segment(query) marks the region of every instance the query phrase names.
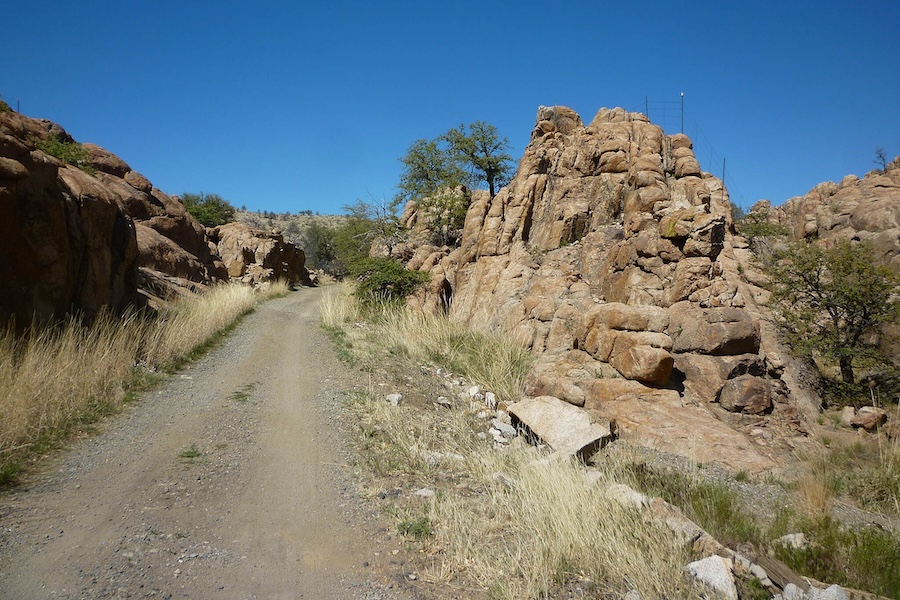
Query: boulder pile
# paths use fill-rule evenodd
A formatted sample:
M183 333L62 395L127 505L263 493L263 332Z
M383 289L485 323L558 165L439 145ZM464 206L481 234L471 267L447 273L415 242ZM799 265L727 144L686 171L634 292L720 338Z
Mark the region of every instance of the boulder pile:
M552 396L618 422L622 432L664 449L754 472L773 466L766 427L777 422L795 434L802 433L804 416L789 399L788 387L782 379L786 365L774 336L762 325L756 301L760 293L739 276L734 257L730 202L721 180L701 170L687 135L667 135L643 115L618 109L601 109L587 127L573 110L558 106L539 108L535 126L514 180L493 198L482 192L474 193L458 248L436 247L422 234L415 243L393 249L396 255L410 257L407 267L431 272L431 285L411 302L429 311L448 310L453 317L482 328L510 330L537 355L526 386L529 397Z
M766 201L760 201L750 211L766 216L770 221L786 226L794 239L817 239L826 243L830 240L843 239L854 239L871 242L887 263L900 267L900 156L882 169L871 171L861 178L855 175L847 175L839 183L827 182L817 185L805 195L790 199L781 206L773 207Z

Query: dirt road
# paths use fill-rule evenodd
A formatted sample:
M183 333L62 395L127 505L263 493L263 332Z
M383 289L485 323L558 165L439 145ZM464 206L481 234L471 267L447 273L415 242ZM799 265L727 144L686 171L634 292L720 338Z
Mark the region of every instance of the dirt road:
M318 326L318 301L328 289L306 289L267 303L245 319L223 345L135 403L121 415L103 424L101 434L78 442L49 461L27 484L0 497L0 598L190 598L194 599L405 598L401 543L377 522L351 484L339 421L341 391L348 389L352 374L338 362Z

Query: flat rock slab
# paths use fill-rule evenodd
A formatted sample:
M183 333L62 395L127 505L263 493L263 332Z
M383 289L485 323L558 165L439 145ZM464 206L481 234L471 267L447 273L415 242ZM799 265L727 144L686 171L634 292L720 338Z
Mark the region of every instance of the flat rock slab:
M552 396L541 396L533 398L527 398L511 405L508 409L515 427L524 426L532 434L550 446L556 453L566 456L578 456L583 458L606 445L614 437L608 422L604 424L594 422L588 413L582 409Z

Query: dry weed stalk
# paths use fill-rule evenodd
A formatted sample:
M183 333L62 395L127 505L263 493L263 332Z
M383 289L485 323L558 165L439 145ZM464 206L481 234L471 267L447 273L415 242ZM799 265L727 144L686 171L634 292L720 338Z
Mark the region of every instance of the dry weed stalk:
M494 392L499 398L514 401L520 398L526 373L531 361L530 355L519 341L505 334L477 331L444 315L427 315L419 311L388 304L369 309L368 315L363 313L350 293L346 292L328 297L322 304L323 325L327 328L338 329L351 338L355 357L365 363L386 352L440 365Z

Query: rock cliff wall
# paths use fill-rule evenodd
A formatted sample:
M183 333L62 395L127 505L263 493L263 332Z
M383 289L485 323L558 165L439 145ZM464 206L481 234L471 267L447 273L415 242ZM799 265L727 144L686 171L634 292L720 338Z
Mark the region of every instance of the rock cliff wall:
M120 158L94 144L77 144L59 125L9 111L0 113L0 249L4 259L0 264L0 324L13 318L19 328L73 313L89 319L106 306L117 312L132 304L157 306L178 295L201 290L208 284L230 278L234 258L226 234L208 231L189 214L181 201L162 192ZM237 277L256 283L280 276L294 282L308 282L303 253L276 233L259 232L241 237L252 246L251 257ZM75 167L42 150L50 140L73 145L80 153ZM229 258L223 262L218 244Z
M119 310L136 299L138 252L134 224L119 197L94 177L37 149L36 143L52 134L70 140L63 130L50 122L33 120L12 112L0 113L0 250L4 259L0 262L0 283L4 287L0 299L0 321L5 323L12 317L20 328L70 312L78 312L89 318L106 306Z

